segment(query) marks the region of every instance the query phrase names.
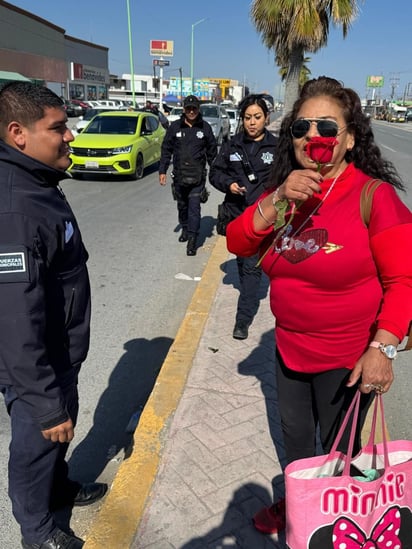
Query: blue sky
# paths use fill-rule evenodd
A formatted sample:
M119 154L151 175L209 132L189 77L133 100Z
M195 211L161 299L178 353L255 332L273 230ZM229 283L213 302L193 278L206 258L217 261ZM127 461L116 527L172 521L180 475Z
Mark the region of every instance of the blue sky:
M149 52L150 40L170 40L174 42L174 56L170 60L170 66L164 68L164 77L178 76L180 67L184 76L190 77L192 24L202 19L207 19L194 27L194 78L231 78L247 84L253 92L267 91L277 98L282 96L282 88L272 52L267 51L249 19L251 0L208 0L204 2L189 0L156 0L152 1L130 0L134 70L135 74L153 74L153 58ZM313 77L323 74L337 78L356 90L363 98L368 91L370 97L373 90L365 88L368 75L384 75L385 85L379 93L384 97L390 97L393 85L396 97L403 96L408 85L412 94L412 49L411 42L412 2L405 0L367 0L360 4L361 12L344 40L341 30L331 30L327 46L314 55L310 55L309 67ZM68 35L109 47L109 71L115 74L130 73L129 47L126 0L72 0L68 3L52 0L12 0L11 3L51 22L65 29Z

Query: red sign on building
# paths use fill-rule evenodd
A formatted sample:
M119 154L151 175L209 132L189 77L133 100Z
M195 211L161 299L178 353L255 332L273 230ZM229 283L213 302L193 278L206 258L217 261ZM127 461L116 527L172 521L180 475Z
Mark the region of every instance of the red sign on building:
M174 42L165 40L150 40L150 55L161 56L169 56L169 57L173 56L173 50Z

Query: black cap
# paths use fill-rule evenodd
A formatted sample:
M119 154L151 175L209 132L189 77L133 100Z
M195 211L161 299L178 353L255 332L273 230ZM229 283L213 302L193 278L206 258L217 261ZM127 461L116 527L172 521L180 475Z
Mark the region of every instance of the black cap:
M197 97L193 95L189 95L184 99L183 106L186 107L194 107L199 108L200 104L200 102L198 98Z

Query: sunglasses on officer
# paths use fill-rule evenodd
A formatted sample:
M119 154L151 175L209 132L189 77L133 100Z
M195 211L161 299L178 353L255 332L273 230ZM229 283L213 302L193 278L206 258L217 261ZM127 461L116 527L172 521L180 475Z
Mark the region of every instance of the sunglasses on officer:
M319 118L310 119L308 118L302 118L294 121L291 126L290 129L293 138L298 139L304 137L308 133L310 129L312 124L315 123L317 128L317 131L321 137L337 137L339 130L343 130L345 128L339 128L338 124L334 120Z

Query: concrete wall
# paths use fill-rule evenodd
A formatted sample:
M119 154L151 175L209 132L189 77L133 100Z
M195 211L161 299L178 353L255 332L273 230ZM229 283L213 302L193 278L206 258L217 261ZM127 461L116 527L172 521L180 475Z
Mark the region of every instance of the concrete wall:
M65 30L29 12L16 7L4 1L0 0L0 70L17 72L31 79L42 81L52 89L67 98L76 94L69 92L77 86L84 90L84 98L91 90L96 97L106 96L109 85L108 48L90 43L65 34ZM73 64L81 65L81 71L77 71L82 77L73 78Z

